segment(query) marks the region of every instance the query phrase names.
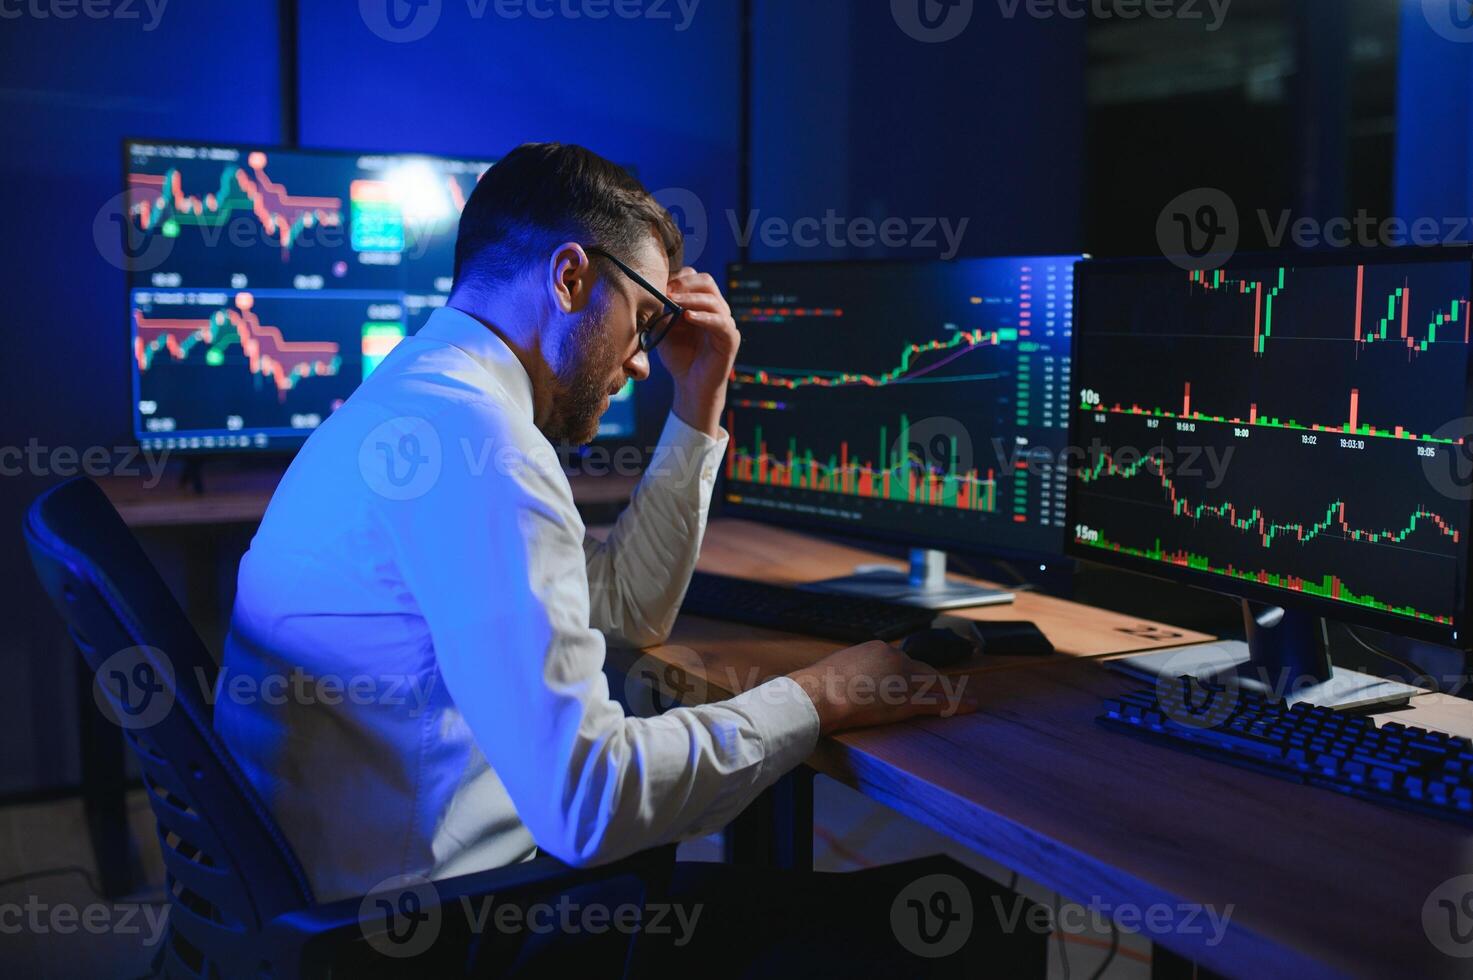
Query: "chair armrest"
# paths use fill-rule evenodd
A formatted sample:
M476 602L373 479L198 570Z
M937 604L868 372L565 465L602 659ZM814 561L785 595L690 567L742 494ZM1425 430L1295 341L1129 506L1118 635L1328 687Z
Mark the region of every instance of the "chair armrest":
M438 909L453 909L463 901L498 895L512 901L517 895L559 893L580 885L635 874L649 886L660 888L674 866L675 844L655 848L603 865L577 868L546 855L508 866L431 882L432 888L418 890L419 912L430 913ZM311 977L332 975L334 963L341 961L343 953L384 933L385 923L376 918L366 922L362 915L363 895L281 914L268 925L262 937L269 948L262 955L276 965L281 977ZM415 976L425 965L406 958L404 973ZM393 964L385 956L383 966Z

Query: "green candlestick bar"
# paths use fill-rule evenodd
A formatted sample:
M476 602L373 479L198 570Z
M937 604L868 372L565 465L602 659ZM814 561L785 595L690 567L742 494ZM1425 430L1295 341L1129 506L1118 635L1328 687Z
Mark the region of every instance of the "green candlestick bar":
M1236 292L1243 295L1253 294L1254 298L1255 320L1252 348L1254 355L1260 357L1264 354L1267 340L1272 333L1274 301L1285 287L1286 269L1282 267L1277 270L1276 285L1263 280L1229 278L1220 269L1214 271L1210 277L1199 271L1190 272L1190 280L1201 285L1208 292L1223 291Z

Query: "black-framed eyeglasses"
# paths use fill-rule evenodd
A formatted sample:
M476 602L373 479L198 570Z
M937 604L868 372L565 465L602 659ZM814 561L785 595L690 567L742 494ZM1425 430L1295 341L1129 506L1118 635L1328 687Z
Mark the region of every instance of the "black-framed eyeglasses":
M652 351L666 336L686 311L675 303L626 264L604 249L594 246L584 248L586 252L599 255L607 259L622 271L628 278L659 300L663 304L664 312L653 319L650 324L639 332L638 338L640 349L647 353Z

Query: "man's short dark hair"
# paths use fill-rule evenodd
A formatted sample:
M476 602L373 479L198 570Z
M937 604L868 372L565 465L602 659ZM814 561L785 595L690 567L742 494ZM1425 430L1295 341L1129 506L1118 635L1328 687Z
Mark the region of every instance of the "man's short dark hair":
M461 214L455 253L455 283L507 283L524 273L533 263L545 261L557 244L568 241L604 248L626 261L652 230L662 243L673 270L679 267L683 251L683 235L668 213L630 173L582 146L553 143L526 143L509 152L482 176Z

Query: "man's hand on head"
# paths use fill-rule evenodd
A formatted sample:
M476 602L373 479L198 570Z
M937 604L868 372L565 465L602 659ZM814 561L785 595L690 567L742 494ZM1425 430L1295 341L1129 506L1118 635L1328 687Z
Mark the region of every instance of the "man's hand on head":
M724 409L726 388L740 342L740 337L729 307L713 277L687 266L672 274L666 290L670 299L686 310L680 322L655 350L674 378L674 413L686 424L715 438L719 435L721 414Z

